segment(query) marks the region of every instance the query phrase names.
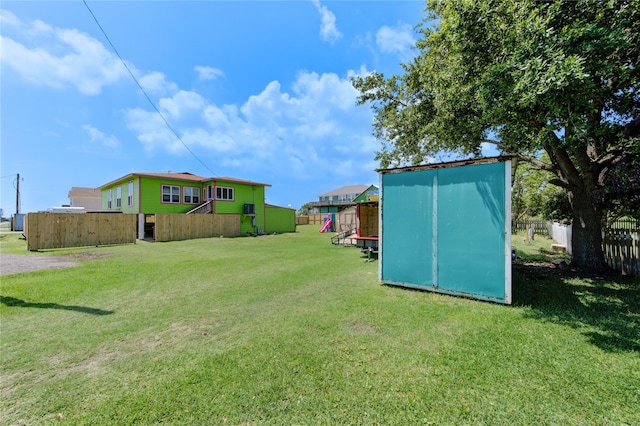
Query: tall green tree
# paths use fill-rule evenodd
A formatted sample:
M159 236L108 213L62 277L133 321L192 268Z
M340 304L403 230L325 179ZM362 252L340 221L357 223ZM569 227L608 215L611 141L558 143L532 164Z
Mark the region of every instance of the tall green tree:
M302 205L297 212L297 215L301 216L305 216L308 215L311 207L309 203L306 203Z
M533 217L540 216L545 202L550 191L548 180L552 178L548 172L536 169L528 163L517 163L516 167L513 173L512 188L512 220L515 222L523 219L527 217Z
M426 162L429 157L445 151L465 155L480 155L482 144L493 144L503 153L512 155L554 175L549 182L562 188L568 196L572 208L573 242L572 266L601 270L606 269L601 244L602 205L594 193L604 186L608 170L639 147L640 125L640 0L520 0L428 0L426 18L418 28L422 36L416 44L418 57L403 66L404 74L387 77L377 72L353 79L353 85L360 91L359 104L371 104L375 114L374 135L384 142L377 155L382 167ZM550 161L538 160L540 150L546 152Z

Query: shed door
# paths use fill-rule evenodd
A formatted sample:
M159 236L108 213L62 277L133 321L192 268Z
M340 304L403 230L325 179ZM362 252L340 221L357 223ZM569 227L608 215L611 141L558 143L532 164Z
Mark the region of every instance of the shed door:
M382 176L382 184L384 188L382 210L382 218L384 225L384 253L393 253L393 255L381 257L382 278L391 277L392 281L399 283L409 283L420 286L432 286L434 273L433 232L433 183L437 176L435 169L409 173L387 174ZM385 216L393 219L385 221Z
M437 236L438 258L438 284L440 288L463 294L480 295L490 299L505 299L505 180L504 163L488 164L440 169L438 177L438 229Z
M510 162L500 162L457 167L382 174L382 198L381 280L386 283L473 297L505 303L511 303L510 232Z

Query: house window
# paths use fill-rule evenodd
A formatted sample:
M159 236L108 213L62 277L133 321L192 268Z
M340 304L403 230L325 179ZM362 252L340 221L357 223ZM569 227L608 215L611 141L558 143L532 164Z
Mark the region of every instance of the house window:
M216 187L216 199L219 200L224 200L233 201L234 199L234 188L230 187Z
M134 184L133 182L129 182L128 185L128 193L127 202L129 207L133 206L133 198Z
M112 189L108 189L107 192L107 209L112 209Z
M116 189L116 208L121 208L122 206L122 187L120 186L119 185Z
M183 192L184 204L199 204L200 202L200 190L199 188L191 187L184 187Z
M178 186L166 185L162 185L162 203L180 203L180 187Z

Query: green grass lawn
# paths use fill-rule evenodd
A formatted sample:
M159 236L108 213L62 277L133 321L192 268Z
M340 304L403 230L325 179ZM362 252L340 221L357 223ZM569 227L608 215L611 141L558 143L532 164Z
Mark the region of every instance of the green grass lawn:
M382 285L377 280L378 262L366 262L358 249L330 245L330 234L319 234L317 225L299 226L297 233L255 238L224 238L79 249L50 250L46 254L73 257L81 267L2 276L0 290L1 424L354 424L415 425L419 424L564 425L640 424L640 283L626 277L579 278L570 270L559 272L547 265L514 265L513 307ZM17 234L5 234L0 240L1 253L28 253ZM527 247L517 235L513 238L520 255L545 256L543 240Z

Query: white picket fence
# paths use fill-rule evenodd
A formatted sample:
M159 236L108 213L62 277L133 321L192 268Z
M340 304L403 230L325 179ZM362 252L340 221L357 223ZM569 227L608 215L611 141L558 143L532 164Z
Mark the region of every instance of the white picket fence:
M613 269L626 275L636 276L640 276L640 221L624 219L612 224L602 232L603 238L603 250L607 264ZM559 244L565 246L568 253L572 253L572 226L553 222L547 222L547 228L550 237ZM526 222L518 222L514 228L518 230L525 230L532 226L533 221ZM537 234L542 232L537 231L545 228L544 224L540 221L536 221L535 229Z

